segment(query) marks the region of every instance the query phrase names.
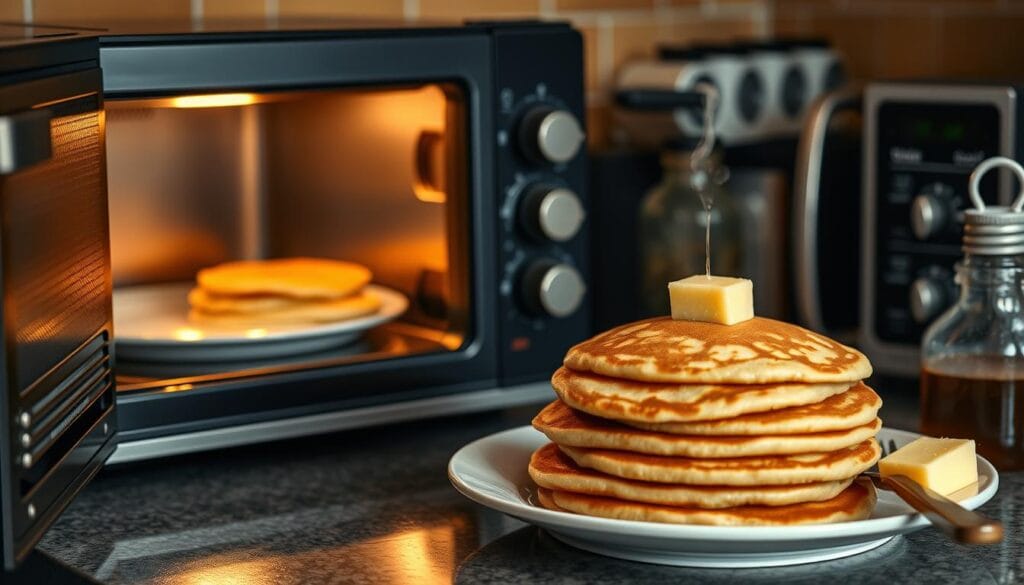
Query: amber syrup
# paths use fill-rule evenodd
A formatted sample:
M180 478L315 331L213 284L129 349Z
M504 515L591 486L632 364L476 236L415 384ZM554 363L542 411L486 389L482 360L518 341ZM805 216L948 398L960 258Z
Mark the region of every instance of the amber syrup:
M947 360L927 366L921 372L921 427L924 434L937 437L970 438L976 441L977 451L1001 470L1024 470L1024 393L1024 372L1006 372L1004 365L997 359L973 360Z

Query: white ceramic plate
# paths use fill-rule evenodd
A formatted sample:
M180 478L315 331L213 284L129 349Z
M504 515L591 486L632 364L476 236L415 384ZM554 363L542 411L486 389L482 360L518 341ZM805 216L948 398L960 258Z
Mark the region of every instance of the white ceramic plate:
M894 537L926 527L930 523L891 492L878 489L878 504L870 519L852 522L784 527L732 527L666 524L608 519L547 510L536 504L535 487L526 470L531 453L549 440L531 427L525 426L485 437L463 447L451 458L448 469L450 480L461 493L478 503L542 527L567 544L603 555L637 561L680 566L731 568L779 566L814 562L846 557L876 548ZM974 509L991 499L998 487L998 474L987 460L977 457L979 484L952 495L965 507ZM877 437L882 442L893 440L898 447L920 437L915 433L883 428Z
M325 350L353 342L369 329L396 318L406 310L409 301L401 293L379 285L368 285L365 290L380 297L382 305L378 312L359 318L324 324L271 325L261 327L201 326L189 321L187 295L193 283L173 283L114 289L113 305L116 351L119 358L162 363L235 361L240 360L257 360Z

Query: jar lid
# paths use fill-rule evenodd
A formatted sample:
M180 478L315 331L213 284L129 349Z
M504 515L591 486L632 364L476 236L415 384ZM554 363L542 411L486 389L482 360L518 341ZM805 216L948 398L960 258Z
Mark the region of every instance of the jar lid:
M969 182L969 196L975 208L964 210L964 221L963 249L965 253L980 255L1005 255L1024 254L1024 175L1024 167L1012 159L1005 157L992 157L979 164L971 174ZM1012 206L987 206L980 197L979 186L981 179L987 171L1000 166L1007 167L1014 171L1021 186L1021 191Z

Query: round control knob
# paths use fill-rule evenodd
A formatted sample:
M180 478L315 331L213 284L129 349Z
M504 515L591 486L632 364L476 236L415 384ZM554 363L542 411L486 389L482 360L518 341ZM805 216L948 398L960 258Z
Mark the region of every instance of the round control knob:
M947 306L946 291L942 284L931 278L923 277L916 279L912 284L910 290L910 308L911 314L915 321L922 324L927 322Z
M528 111L522 120L519 131L520 144L527 156L539 162L564 163L575 157L584 142L585 135L576 117L570 112L546 106L538 106Z
M579 272L570 265L549 260L539 260L529 266L524 274L521 285L522 298L527 307L536 314L544 314L559 318L569 316L578 309L581 304L586 287Z
M569 240L577 234L585 217L585 212L578 196L571 189L539 187L529 192L520 205L520 220L525 230L537 239L564 242Z
M946 229L951 214L946 203L934 195L924 194L915 197L911 206L911 227L914 234L919 240L926 240Z

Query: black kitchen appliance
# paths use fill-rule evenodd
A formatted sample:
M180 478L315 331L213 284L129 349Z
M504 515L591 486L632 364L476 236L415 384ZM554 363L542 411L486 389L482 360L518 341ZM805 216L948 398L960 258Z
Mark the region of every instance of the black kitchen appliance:
M919 346L922 334L931 321L955 301L954 264L962 256L960 232L969 174L980 161L997 154L1020 160L1022 135L1020 86L998 83L924 81L920 82L873 82L860 90L831 95L821 102L805 130L796 195L796 261L803 279L797 288L800 312L813 326L825 329L851 324L841 316L854 314L850 291L859 290L858 341L880 373L917 376L919 369ZM1008 174L991 173L982 183L982 193L990 203L1009 204L1017 188ZM853 111L862 119L860 157L850 152L850 131L827 132L837 116ZM853 216L859 208L859 235Z
M375 280L408 298L409 310L347 346L269 358L242 348L230 358L171 361L127 347L124 334L116 336L120 446L112 461L124 461L413 418L486 409L542 400L551 395L547 380L568 347L590 335L588 242L581 36L565 23L485 22L454 26L324 22L283 24L275 30L236 24L206 25L203 31L133 28L103 32L99 42L106 108L114 317L117 325L125 290L181 283L185 291L201 268L231 260L307 256L357 261L373 270ZM202 343L201 334L183 327L180 340Z
M104 155L104 127L97 38L79 31L0 24L0 265L2 269L3 389L0 410L0 534L3 562L1 582L86 582L85 578L32 549L46 530L113 452L116 442L114 379L111 369L111 279Z

